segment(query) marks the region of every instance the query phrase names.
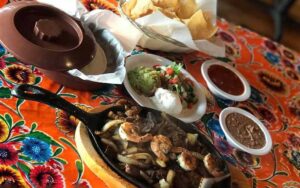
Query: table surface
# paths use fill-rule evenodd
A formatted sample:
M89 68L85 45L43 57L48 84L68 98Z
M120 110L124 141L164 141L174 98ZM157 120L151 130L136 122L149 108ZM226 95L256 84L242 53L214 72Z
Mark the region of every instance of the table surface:
M300 67L300 57L298 53L246 29L230 24L224 20L218 20L220 29L216 36L224 41L226 48L226 58L217 58L237 68L248 80L252 88L251 98L244 102L235 102L223 100L215 97L207 89L206 94L208 101L208 109L201 121L196 122L201 132L208 136L230 165L234 175L233 184L237 187L300 187ZM123 98L131 100L123 87L112 85L93 92L83 92L66 88L50 80L42 74L34 67L19 62L0 45L0 163L0 186L13 181L21 187L44 187L49 184L53 187L105 187L105 183L96 177L83 162L76 149L74 139L74 133L78 122L75 118L64 112L36 102L26 101L12 97L10 92L14 85L26 83L36 85L52 91L69 101L86 110L102 105L112 104ZM273 147L270 153L261 157L256 157L237 150L229 146L219 125L218 116L221 110L229 106L235 106L248 110L262 121L269 131L273 140ZM184 63L186 69L201 83L206 86L200 71L201 64L205 61L213 58L197 52L189 54L169 54L157 52L155 53L178 62ZM97 4L91 4L89 0L84 0L85 4L90 8L97 6L115 10L116 1L97 0ZM153 53L153 52L137 49L132 53Z

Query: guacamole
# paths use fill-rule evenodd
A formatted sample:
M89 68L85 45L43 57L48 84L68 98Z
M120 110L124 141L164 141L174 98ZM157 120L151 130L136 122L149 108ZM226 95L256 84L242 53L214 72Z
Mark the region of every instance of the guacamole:
M128 78L129 82L134 89L135 90L139 93L144 95L148 97L151 96L153 96L157 88L159 88L161 85L160 72L155 70L154 68L140 66L140 67L135 68L135 69L128 72Z

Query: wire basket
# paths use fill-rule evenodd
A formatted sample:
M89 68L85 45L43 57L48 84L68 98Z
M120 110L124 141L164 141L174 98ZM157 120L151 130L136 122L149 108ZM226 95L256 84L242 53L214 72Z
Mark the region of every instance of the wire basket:
M148 37L152 39L160 40L165 42L170 43L176 46L183 48L188 48L186 45L178 41L167 36L165 36L153 31L145 26L143 26L139 24L133 20L127 15L124 12L122 8L123 4L128 0L119 0L119 3L118 7L120 15L125 18L135 27L143 33Z

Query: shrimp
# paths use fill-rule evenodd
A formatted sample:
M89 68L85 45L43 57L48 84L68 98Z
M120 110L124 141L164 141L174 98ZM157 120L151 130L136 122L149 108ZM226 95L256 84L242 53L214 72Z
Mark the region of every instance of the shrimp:
M154 136L150 144L150 146L155 155L157 156L159 160L161 160L165 162L168 161L168 157L165 155L172 149L172 145L171 141L168 137L161 135L156 135L158 136Z
M219 177L225 175L223 170L220 167L218 161L216 161L216 159L210 154L212 153L210 153L206 155L203 160L204 164L204 165L210 174L214 176L215 177Z
M137 143L144 142L148 142L152 140L152 135L150 134L146 134L142 136L140 136L137 132L135 127L133 123L127 122L123 122L125 123L122 123L119 129L119 133L120 137L124 140L126 140Z
M178 162L179 164L184 170L189 171L196 169L197 165L197 158L193 156L190 152L183 151L178 157Z
M177 160L179 164L184 170L189 171L196 169L197 165L197 159L193 154L193 153L184 148L180 147L173 147L171 151L174 153L180 153L180 154L177 159Z

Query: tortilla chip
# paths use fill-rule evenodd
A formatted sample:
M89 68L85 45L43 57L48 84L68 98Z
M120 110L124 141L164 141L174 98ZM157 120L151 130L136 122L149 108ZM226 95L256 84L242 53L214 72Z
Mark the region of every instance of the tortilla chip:
M217 31L217 27L212 25L211 20L207 13L206 16L208 19L205 18L205 15L201 9L199 9L189 20L185 20L186 23L191 33L193 40L208 39L212 37L216 32Z
M134 20L141 17L145 16L152 13L153 12L159 8L153 5L152 0L138 0L135 5L135 6L131 11L130 17Z
M135 6L137 2L137 0L129 0L131 1L126 1L122 6L123 11L127 16L131 17L131 11Z
M206 19L209 25L209 29L211 32L209 36L207 37L210 38L218 31L218 28L215 24L214 26L212 21L213 19L213 14L210 12L204 12L203 14L205 19Z
M218 28L212 24L213 16L211 12L203 12L201 9L197 10L197 5L195 0L130 0L125 3L122 7L124 13L134 20L141 17L148 15L154 12L159 10L166 16L186 24L189 29L192 36L193 40L209 39L216 33Z
M168 8L164 9L160 8L159 10L166 16L172 19L179 19L177 16L175 10L174 12L174 8Z
M179 0L152 0L152 1L154 5L164 9L171 8L175 8L173 9L177 8L179 4Z
M176 12L177 16L181 19L187 19L191 17L197 10L197 5L195 1L196 0L179 0L178 8Z

